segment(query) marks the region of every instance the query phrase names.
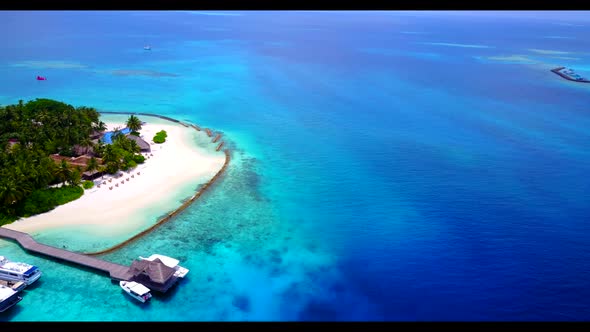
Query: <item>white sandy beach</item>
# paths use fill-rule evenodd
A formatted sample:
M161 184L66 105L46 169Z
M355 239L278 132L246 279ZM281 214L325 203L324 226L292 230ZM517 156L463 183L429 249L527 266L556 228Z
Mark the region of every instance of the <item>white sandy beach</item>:
M94 227L102 233L129 233L129 237L135 234L134 230L146 228L146 219L152 224L162 215L178 207L182 203L173 197L178 196L179 190L186 193L190 185L189 196L194 194L197 185L209 181L222 167L225 161L224 152L216 152L215 148L219 143L211 143L212 138L207 137L206 133L164 120L144 116L139 119L146 122L140 132L143 139L151 144L153 156L121 178L108 181L113 176L105 176L103 181L99 177L94 184L102 183L100 188L95 187L85 191L84 195L79 199L58 207L46 213L19 220L3 227L30 233L37 233L44 230L63 227L88 226ZM110 116L102 116L110 131L116 127L124 128L124 116ZM166 142L162 144L154 144L151 139L159 130L165 130L167 134ZM199 146L195 141L209 142L203 147ZM117 118L118 122L106 121ZM146 218L146 210L151 217ZM101 182L106 181L106 186Z

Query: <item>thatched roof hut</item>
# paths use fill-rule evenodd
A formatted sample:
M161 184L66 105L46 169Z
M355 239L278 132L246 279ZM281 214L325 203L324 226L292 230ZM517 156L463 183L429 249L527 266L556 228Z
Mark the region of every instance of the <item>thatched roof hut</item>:
M150 152L151 150L151 148L148 142L139 137L134 135L129 134L125 136L131 140L135 141L140 148L141 150L141 152Z
M144 260L134 260L130 268L129 272L133 275L132 280L143 284L147 287L156 291L165 292L179 279L174 276L175 269L167 266L159 259L152 260L154 261Z

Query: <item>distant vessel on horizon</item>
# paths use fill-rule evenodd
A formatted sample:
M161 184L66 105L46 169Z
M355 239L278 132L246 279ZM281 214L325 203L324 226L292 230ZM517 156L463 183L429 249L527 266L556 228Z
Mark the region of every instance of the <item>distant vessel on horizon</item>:
M590 83L590 80L587 79L574 72L574 70L570 68L569 69L565 67L559 67L557 68L551 70L551 71L560 76L568 80L576 82L586 83Z

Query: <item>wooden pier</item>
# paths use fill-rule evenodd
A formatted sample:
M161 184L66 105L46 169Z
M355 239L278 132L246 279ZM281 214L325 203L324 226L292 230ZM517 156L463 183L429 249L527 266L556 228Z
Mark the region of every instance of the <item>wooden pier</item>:
M26 250L80 265L109 273L110 278L117 280L130 280L133 276L129 271L130 267L109 262L93 257L57 248L52 246L41 244L34 240L29 234L1 227L0 228L0 238L3 238L16 241Z

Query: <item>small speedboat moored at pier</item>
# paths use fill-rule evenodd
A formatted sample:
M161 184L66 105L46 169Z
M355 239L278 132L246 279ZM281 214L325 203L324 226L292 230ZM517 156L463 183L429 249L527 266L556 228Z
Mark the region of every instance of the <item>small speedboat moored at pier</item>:
M128 294L132 297L143 303L144 303L151 299L152 296L150 292L150 289L139 283L132 281L120 281L120 287Z

